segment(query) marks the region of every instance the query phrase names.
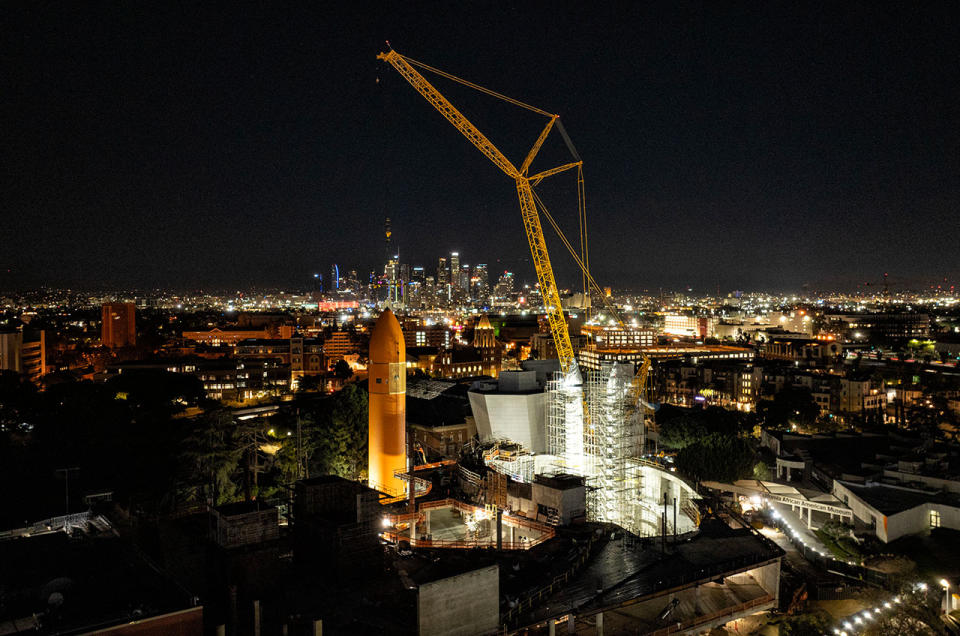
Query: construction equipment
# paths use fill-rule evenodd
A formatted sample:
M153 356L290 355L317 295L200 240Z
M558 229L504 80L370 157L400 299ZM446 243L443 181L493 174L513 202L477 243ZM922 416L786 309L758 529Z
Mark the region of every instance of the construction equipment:
M560 363L561 370L567 375L576 371L576 361L567 325L564 317L557 285L550 261L531 182L537 183L549 176L582 166L582 162L576 157L576 161L530 176L528 170L554 126L559 123L558 116L498 94L407 58L392 50L376 56L393 66L412 86L472 143L509 177L515 181L524 226ZM415 69L414 65L434 72L548 117L548 122L519 168L518 168L449 101Z
M605 294L590 274L583 191L582 161L560 121L559 116L490 90L402 55L392 49L381 53L376 57L388 63L463 135L502 171L515 182L526 237L529 245L562 372L569 384L578 384L581 380L541 224L539 210L543 213L581 269L585 286L597 290L606 303ZM472 123L416 69L423 69L548 118L545 126L518 168ZM578 210L580 217L580 253L571 245L533 188L546 178L575 168L578 172ZM528 175L530 167L550 133L557 127L574 161L532 175ZM634 381L637 399L641 398L650 366L650 360L645 358ZM607 306L622 328L623 323L613 306Z

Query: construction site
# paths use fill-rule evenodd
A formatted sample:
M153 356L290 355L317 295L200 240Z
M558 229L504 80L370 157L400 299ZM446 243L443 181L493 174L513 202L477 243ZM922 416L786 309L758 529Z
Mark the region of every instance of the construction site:
M524 226L560 368L548 381L546 422L532 422L532 428L542 428L546 444L546 457L527 453L515 440L498 438L498 447L519 446L506 459L497 452L488 454L490 468L521 482L532 482L536 475L568 474L583 477L586 496L585 519L615 524L638 536L685 533L695 529L698 519L690 500L696 498L694 490L656 464L642 461L648 419L653 408L644 399L652 361L644 355L637 364L605 361L583 373L576 358L540 219L545 217L580 269L584 296L589 314L594 297L606 304L606 296L590 273L582 161L560 121L559 116L483 88L390 50L377 56L391 66L516 185ZM548 118L547 123L518 168L478 129L421 74L422 69ZM576 170L579 247L569 241L535 189L547 177ZM396 406L371 409L371 444L370 459L372 484L380 485L389 480L386 467L392 460L395 473L400 473L396 458L387 462L386 457L399 458L395 442L389 454L373 450L382 447L381 436L395 441L399 432L396 421L387 426L376 425L388 416L396 419ZM531 166L554 128L559 131L573 161L530 175ZM373 360L374 365L391 365L401 361L403 348L399 336L390 335L391 345L375 347L380 355L389 350L396 353L395 360ZM629 331L613 306L607 304L601 309L620 330ZM374 331L373 343L384 339L376 334L394 329L395 318ZM388 492L399 497L396 486ZM377 386L370 394L383 391Z
M436 584L417 577L433 569L428 563L457 563L456 588L446 587L466 612L460 625L450 596L433 599L448 609L442 618L431 608L419 606L419 633L484 633L492 631L554 634L558 622L567 622L571 634L585 619L602 635L605 613L612 618L629 604L631 633L672 633L702 630L777 604L781 551L735 516L715 511L700 501L695 489L664 465L644 458L647 433L656 407L646 401L646 388L652 361L641 349L633 361L596 358L588 369L581 369L574 351L540 220L546 218L580 269L585 299L606 299L589 270L582 163L557 116L485 89L389 50L377 57L390 65L476 147L515 182L524 227L557 356L555 370L539 381L534 370L503 373L501 379L481 382L471 389L471 406L484 418L480 440L466 443L458 455L425 465L405 435L404 341L398 320L385 308L371 335L370 488L379 492L381 537L406 589L434 590ZM518 168L420 73L423 69L547 117L547 124ZM574 248L533 188L546 178L566 171L576 171L580 245ZM553 128L557 128L574 160L530 176L531 164ZM609 304L594 311L630 339L640 341ZM564 566L548 573L542 566L565 551ZM498 590L498 601L480 605L492 586ZM432 617L443 624L424 624L424 617ZM543 447L528 448L519 438Z

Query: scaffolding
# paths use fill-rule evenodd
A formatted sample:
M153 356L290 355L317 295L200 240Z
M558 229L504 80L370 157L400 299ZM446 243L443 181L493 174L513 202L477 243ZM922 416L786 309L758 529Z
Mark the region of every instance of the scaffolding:
M645 423L642 402L636 398L633 364L627 363L604 362L598 370L588 370L582 384L574 384L558 377L549 382L550 397L547 430L548 452L558 457L558 470L585 476L588 487L587 512L589 520L615 523L636 534L641 534L643 477L638 462L643 447ZM585 425L584 409L591 415Z

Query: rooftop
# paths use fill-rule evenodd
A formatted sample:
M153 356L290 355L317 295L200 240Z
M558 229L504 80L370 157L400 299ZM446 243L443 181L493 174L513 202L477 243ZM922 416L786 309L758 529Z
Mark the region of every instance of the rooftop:
M872 483L865 485L860 485L848 482L840 482L847 489L879 512L887 516L893 515L930 503L936 503L960 508L960 497L943 493L935 493L884 484Z

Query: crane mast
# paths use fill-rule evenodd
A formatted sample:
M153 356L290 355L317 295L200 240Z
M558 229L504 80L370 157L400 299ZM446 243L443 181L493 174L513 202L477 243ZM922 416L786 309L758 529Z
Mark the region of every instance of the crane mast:
M465 137L509 177L515 181L525 233L529 245L562 372L566 375L578 370L567 324L563 314L559 293L548 252L531 182L537 183L545 177L582 165L580 161L572 162L530 177L526 175L530 165L542 146L553 125L557 122L558 116L534 109L550 118L547 125L536 141L519 169L413 66L409 60L392 49L376 57L388 63L409 83Z

